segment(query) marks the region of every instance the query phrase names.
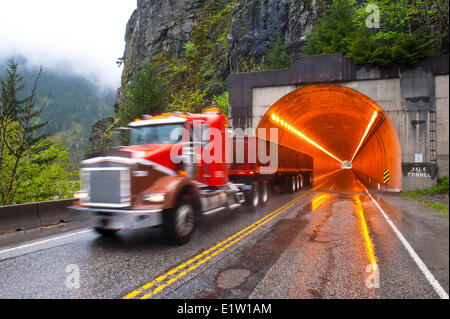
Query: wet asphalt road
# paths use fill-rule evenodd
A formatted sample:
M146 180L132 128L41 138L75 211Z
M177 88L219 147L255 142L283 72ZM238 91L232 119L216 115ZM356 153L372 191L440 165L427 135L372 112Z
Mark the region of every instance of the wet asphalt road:
M100 237L90 229L80 229L73 225L66 225L47 230L9 235L0 239L0 298L252 298L439 298L436 287L419 267L360 182L350 170L342 170L317 181L314 186L292 195L273 196L266 207L252 213L244 209L213 215L203 219L190 243L180 247L170 246L162 235L162 230L157 228L122 232L111 238ZM440 286L448 295L449 273L448 220L426 211L417 203L406 202L397 195L379 195L372 193L374 199L410 245ZM75 281L69 281L79 268L79 288L67 288Z

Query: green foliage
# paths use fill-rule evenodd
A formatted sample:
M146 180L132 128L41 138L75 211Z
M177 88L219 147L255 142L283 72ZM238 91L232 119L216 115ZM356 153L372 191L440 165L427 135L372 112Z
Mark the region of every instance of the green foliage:
M133 81L132 85L127 88L125 92L125 101L119 108L118 113L118 117L123 126L127 124L136 118L140 118L143 114L157 114L167 110L167 91L162 83L162 80L156 68L151 61L145 61L142 66L137 72Z
M70 172L70 151L60 143L52 141L49 137L41 142L38 146L46 148L40 152L35 152L31 150L25 154L19 169L15 183L14 196L5 204L13 204L71 198L74 192L79 189L77 178L77 172Z
M404 198L405 196L405 198L423 203L427 210L430 209L441 212L443 214L439 216L442 217L449 218L449 207L448 200L445 202L438 201L426 199L422 195L416 194L412 194L405 192Z
M438 178L438 185L437 189L438 193L449 193L449 177Z
M443 214L439 217L449 218L449 207L447 203L447 205L439 202L427 202L429 203L425 203L426 206L442 213Z
M355 2L354 0L336 0L329 5L314 27L314 31L307 37L307 43L303 50L304 54L308 55L321 54L326 54L340 52L344 54L348 54L349 46L351 42L351 37L355 29L354 14L353 15Z
M231 25L231 19L232 1L208 1L201 10L190 35L190 41L184 45L184 53L173 56L175 49L164 52L159 52L153 56L154 63L160 68L163 80L170 92L169 109L178 111L191 110L201 110L211 105L214 98L223 94L226 90L226 74L228 74L227 38Z
M175 93L171 96L172 100L168 110L171 111L189 112L191 113L198 112L202 112L207 102L206 99L207 92L198 90L192 90L185 86L183 89Z
M190 42L184 45L186 59L187 58L193 59L198 57L200 53L199 52L195 44L196 43Z
M284 42L284 39L279 34L277 39L273 45L272 48L267 51L264 57L262 66L262 70L266 70L283 69L290 68L293 62L293 56L287 54L287 46Z
M19 162L13 152L6 148L3 149L2 160L2 166L0 172L0 196L3 205L18 204L22 203L70 198L79 186L75 180L77 176L77 172L69 173L70 165L70 152L60 143L52 141L50 138L45 138L26 150L22 155ZM20 147L20 127L18 122L10 121L5 128L10 134L7 135L8 139L7 143L11 146L13 150ZM7 198L6 195L12 180L12 187ZM1 128L0 133L3 133Z
M71 182L72 176L67 171L69 164L69 152L60 144L53 141L40 131L47 123L40 120L39 116L44 106L38 107L36 103L36 94L41 72L40 70L32 86L31 93L22 99L17 98L25 87L23 83L24 77L18 73L18 65L11 59L7 73L7 80L0 80L1 87L0 106L0 201L2 205L57 198L68 196L76 185Z
M390 63L396 63L408 65L414 64L424 57L448 53L448 0L439 1L425 0L412 1L404 0L393 1L389 0L374 0L369 3L378 6L380 11L380 29L369 29L366 24L366 20L372 12L366 12L366 7L369 2L363 2L359 6L355 0L335 0L327 7L315 26L314 30L307 38L307 43L302 52L307 55L335 53L340 52L357 63L371 63L385 66Z
M229 93L228 92L224 92L223 94L218 96L214 96L211 107L218 108L221 110L221 113L227 116L228 114L229 97Z
M249 58L241 57L237 57L236 62L236 72L239 73L249 72L262 71L262 67L260 63L258 63L255 57L254 53L252 53Z

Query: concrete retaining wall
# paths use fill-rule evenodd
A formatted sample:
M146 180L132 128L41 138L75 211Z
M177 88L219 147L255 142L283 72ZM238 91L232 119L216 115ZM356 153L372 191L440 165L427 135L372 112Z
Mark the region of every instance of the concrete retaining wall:
M435 95L436 103L436 110L437 154L438 177L449 176L449 75L441 75L435 77L435 87L436 91Z
M66 208L73 203L74 199L70 199L68 200L52 201L6 206L0 207L0 234L14 231L46 226L47 226L61 222L68 222L73 220L70 210Z

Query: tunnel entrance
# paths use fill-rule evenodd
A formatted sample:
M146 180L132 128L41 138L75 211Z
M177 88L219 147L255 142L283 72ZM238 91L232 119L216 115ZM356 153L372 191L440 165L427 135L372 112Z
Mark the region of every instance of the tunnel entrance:
M366 96L352 89L337 85L327 84L313 85L298 89L284 96L271 106L260 121L258 128L267 128L278 127L278 143L314 156L314 173L316 177L338 169L346 168L351 169L365 182L383 185L383 174L389 169L390 180L386 187L387 191L400 191L402 178L401 167L401 148L396 131L390 119L377 103Z

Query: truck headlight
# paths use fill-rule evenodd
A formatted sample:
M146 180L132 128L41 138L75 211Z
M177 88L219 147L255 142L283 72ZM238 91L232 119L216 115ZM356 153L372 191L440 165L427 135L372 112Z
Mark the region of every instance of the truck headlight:
M88 197L88 193L86 192L76 192L78 193L74 193L74 198L77 199L84 199Z
M149 193L144 195L144 201L150 203L159 203L164 202L166 195L165 193Z

